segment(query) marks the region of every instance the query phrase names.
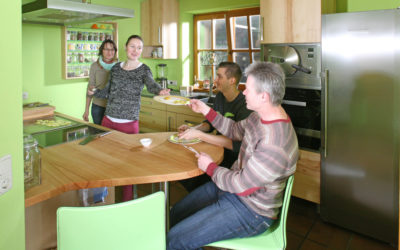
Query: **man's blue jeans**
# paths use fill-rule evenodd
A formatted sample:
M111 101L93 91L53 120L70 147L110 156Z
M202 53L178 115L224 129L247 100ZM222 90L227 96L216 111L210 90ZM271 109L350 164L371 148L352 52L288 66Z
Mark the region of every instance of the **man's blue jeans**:
M262 233L267 230L274 220L257 214L240 201L237 195L220 190L212 181L203 185L196 189L173 207L170 214L170 222L172 227L167 236L167 249L171 250L175 249L179 250L188 249L198 249L207 244L218 241L232 238L253 236Z

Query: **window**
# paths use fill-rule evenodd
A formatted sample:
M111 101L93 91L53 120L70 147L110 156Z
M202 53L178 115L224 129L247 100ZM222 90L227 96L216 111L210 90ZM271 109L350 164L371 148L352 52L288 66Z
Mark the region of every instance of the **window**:
M195 75L200 81L205 80L213 80L216 75L216 68L219 63L223 61L232 61L238 63L243 71L250 64L254 61L260 61L260 23L259 8L251 8L224 12L196 15L194 17L194 59ZM245 82L246 78L243 76L240 82Z

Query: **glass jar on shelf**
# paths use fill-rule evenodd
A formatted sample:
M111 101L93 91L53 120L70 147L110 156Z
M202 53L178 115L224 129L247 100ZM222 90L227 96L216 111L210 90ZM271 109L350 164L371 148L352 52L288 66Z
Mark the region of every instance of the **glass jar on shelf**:
M99 35L99 41L104 41L105 39L105 34L102 32L100 32Z
M24 135L24 177L25 190L26 190L41 183L41 155L38 147L38 143L36 139L35 139L30 135Z
M93 32L93 41L99 41L99 33L97 32Z
M71 40L71 31L68 30L66 33L66 39L67 41Z
M77 40L77 32L75 31L70 31L70 40L72 41Z
M93 33L92 32L88 32L88 36L87 40L89 41L93 41Z
M78 31L77 34L77 40L81 40L79 41L83 40L83 35L81 31Z

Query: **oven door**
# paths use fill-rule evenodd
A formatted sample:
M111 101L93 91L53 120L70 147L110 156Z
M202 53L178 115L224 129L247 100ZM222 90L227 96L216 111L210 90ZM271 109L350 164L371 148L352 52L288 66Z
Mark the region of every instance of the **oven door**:
M319 90L292 88L287 87L286 90L284 99L282 103L282 106L289 116L295 129L297 135L300 148L309 149L319 151L321 144L320 134L321 128L321 91Z

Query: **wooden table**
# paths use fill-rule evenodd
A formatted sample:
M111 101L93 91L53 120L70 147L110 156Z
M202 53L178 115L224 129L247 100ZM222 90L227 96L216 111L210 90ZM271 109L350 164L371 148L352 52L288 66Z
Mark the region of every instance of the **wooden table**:
M30 189L25 192L25 208L61 194L68 191L89 188L117 186L125 185L164 182L166 197L168 197L168 182L197 176L204 173L197 168L197 159L192 152L180 145L171 143L167 140L174 132L152 133L130 135L115 131L84 145L79 145L80 140L41 149L42 161L42 183ZM200 152L207 152L215 162L220 163L223 157L223 148L202 142L191 146ZM148 148L143 147L139 140L145 137L152 138L153 142Z

